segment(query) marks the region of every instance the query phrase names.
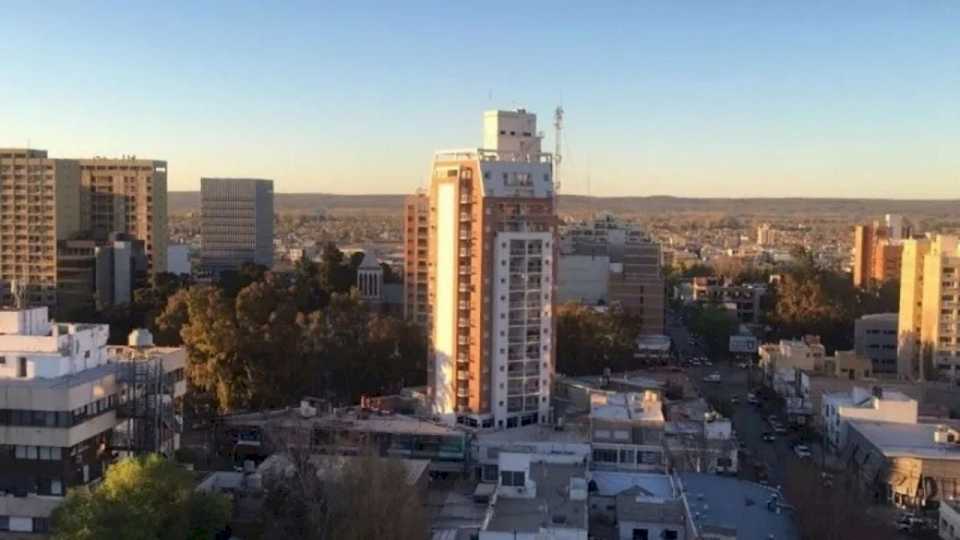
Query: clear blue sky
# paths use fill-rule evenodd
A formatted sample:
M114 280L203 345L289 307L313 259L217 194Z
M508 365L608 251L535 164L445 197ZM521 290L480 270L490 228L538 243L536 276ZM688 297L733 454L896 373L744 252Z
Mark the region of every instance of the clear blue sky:
M561 101L567 112L564 193L586 193L588 176L593 195L762 196L815 196L927 198L960 197L960 2L955 0L651 1L586 3L582 2L344 2L334 6L315 2L54 2L3 10L0 25L0 146L33 145L59 157L133 154L169 161L170 189L198 189L200 175L274 177L278 190L347 193L409 192L425 179L433 149L479 145L483 109L523 106L538 113L552 149L551 111Z

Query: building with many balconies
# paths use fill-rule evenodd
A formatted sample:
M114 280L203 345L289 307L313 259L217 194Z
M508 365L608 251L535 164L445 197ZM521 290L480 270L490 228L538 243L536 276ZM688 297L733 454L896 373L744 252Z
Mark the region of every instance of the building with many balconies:
M434 413L446 419L481 428L509 428L548 421L555 354L554 322L556 241L556 208L551 154L541 152L541 139L536 130L536 115L523 111L489 111L484 114L484 148L437 152L434 158L429 196L428 303L431 309L427 391Z

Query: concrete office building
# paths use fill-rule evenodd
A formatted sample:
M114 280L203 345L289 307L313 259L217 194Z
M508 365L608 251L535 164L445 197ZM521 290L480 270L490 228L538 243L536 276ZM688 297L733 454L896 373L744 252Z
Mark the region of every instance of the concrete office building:
M181 243L173 243L168 245L167 252L167 272L176 275L182 276L191 274L190 249L189 245Z
M857 355L871 360L873 372L877 374L897 374L897 333L899 313L879 313L865 315L855 320L855 351Z
M523 111L489 111L484 114L484 148L437 152L433 161L429 209L428 299L432 310L428 367L428 394L434 413L448 420L485 428L509 428L548 421L555 354L554 318L557 221L551 154L541 152L541 139L536 130L536 115Z
M848 422L852 420L867 420L877 422L887 422L916 424L918 419L918 402L900 392L876 387L870 390L855 386L850 392L825 394L822 398L820 411L825 441L835 450L841 450L846 447Z
M610 260L608 255L566 254L561 253L558 263L558 303L575 302L590 305L606 305L609 300Z
M121 233L111 233L109 241L99 242L92 240L69 240L60 242L58 260L58 278L62 303L73 308L93 308L98 310L115 305L129 304L133 299L133 290L147 285L148 275L148 261L145 249L145 242Z
M81 229L90 232L95 241L107 241L112 233L124 233L135 239L143 240L146 254L149 274L153 275L166 271L167 243L167 165L166 161L138 159L133 155L117 159L99 158L78 160L81 171Z
M0 149L0 304L11 304L13 300L12 281L26 287L25 302L30 305L56 306L58 301L58 258L59 242L70 238L81 230L80 189L80 167L75 160L49 159L45 150L19 149Z
M734 312L740 322L754 324L759 323L760 304L762 296L766 294L767 288L762 284L748 284L736 285L724 278L718 277L706 276L692 278L691 296L693 301L703 303L714 303L723 305Z
M273 181L260 179L220 178L201 178L201 266L204 273L216 276L225 271L239 269L244 263L253 263L271 268L273 261L273 237L274 215Z
M854 235L853 263L852 268L854 287L864 287L882 283L889 280L899 278L903 246L902 242L910 233L909 227L905 225L902 216L887 214L882 223L876 220L873 224L855 226Z
M905 240L904 245L901 277L900 306L898 329L898 372L900 377L921 380L942 376L957 381L960 364L960 268L960 238L953 236L939 235L933 238Z
M405 198L404 208L404 316L424 328L429 326L430 308L428 300L429 233L429 211L430 203L428 194L422 190Z
M164 424L170 426L162 432L169 434L177 431L172 415L139 414L129 406L138 403L145 408L162 402L166 408L182 399L186 389L182 378L187 356L182 348L163 350L162 370L169 385L154 384L147 378L130 377L132 366L153 366L145 358L154 353L148 342L135 348L135 358L121 359L112 354L107 344L109 329L107 325L56 323L49 320L47 306L27 309L0 310L0 493L0 516L11 533L49 533L49 517L70 488L89 484L101 478L115 451L164 451L171 456L177 441L165 447L121 445L115 436L116 431L143 434L143 441L171 440L167 437L154 437L156 427ZM161 398L149 389L166 388Z

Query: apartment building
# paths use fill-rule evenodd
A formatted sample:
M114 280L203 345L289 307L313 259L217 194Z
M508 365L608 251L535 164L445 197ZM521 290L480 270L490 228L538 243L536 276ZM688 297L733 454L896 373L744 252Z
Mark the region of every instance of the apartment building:
M428 271L428 302L431 308L428 371L428 395L434 413L448 420L485 428L508 428L548 421L555 354L554 322L556 241L556 211L551 154L541 152L541 139L536 130L536 116L522 109L513 111L489 111L484 114L484 148L437 152L434 158L429 196Z
M25 302L30 305L56 306L58 299L59 243L72 237L81 230L80 185L80 166L75 160L49 159L46 151L29 149L0 149L0 304L11 304L13 300L12 281L25 288Z
M910 235L910 228L905 225L902 216L887 214L882 223L876 220L873 224L855 226L852 270L854 286L864 287L899 278L903 248L903 240Z
M172 415L158 414L157 403L173 410L186 391L183 375L186 359L184 349L162 350L163 361L159 363L148 361L155 353L149 342L139 342L128 358L119 358L107 346L109 329L107 325L50 322L46 306L25 309L0 310L0 495L0 516L10 532L48 533L50 515L70 488L89 484L101 478L115 451L165 451L170 455L178 446L178 428ZM129 375L142 371L133 368L159 365L166 384ZM121 445L116 436L118 432L141 433L140 445ZM154 443L159 440L171 442L158 448Z
M855 351L858 356L869 358L872 363L872 369L875 374L897 374L898 313L879 313L865 315L855 320Z
M81 215L81 229L90 232L95 241L107 241L112 233L125 233L144 242L149 274L153 275L167 271L167 161L138 159L134 156L125 156L119 159L98 158L78 160L81 171L81 201L83 208Z
M662 259L661 246L633 224L611 214L601 213L590 220L566 224L563 228L560 240L559 282L558 295L562 301L573 301L591 304L604 304L617 305L638 315L641 322L640 335L660 335L664 333L665 299L665 284L662 272Z
M274 196L273 195L273 180L236 178L201 178L201 263L202 273L217 276L224 271L237 270L245 263L253 263L271 268L273 261Z
M428 193L424 191L419 191L415 194L406 196L404 206L404 317L427 329L429 323L430 311L428 300L429 232L430 203Z
M898 326L898 373L901 378L918 379L941 377L958 380L960 363L960 277L960 239L955 236L938 235L932 238L914 239L904 241L900 297L900 308Z

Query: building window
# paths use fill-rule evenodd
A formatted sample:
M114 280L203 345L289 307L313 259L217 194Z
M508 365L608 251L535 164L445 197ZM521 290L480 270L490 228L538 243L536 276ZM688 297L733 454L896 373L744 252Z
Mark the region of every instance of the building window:
M505 486L521 487L525 486L525 471L501 471L500 475L501 477L501 484Z
M18 364L17 377L22 378L27 378L27 359L24 357L18 357Z

